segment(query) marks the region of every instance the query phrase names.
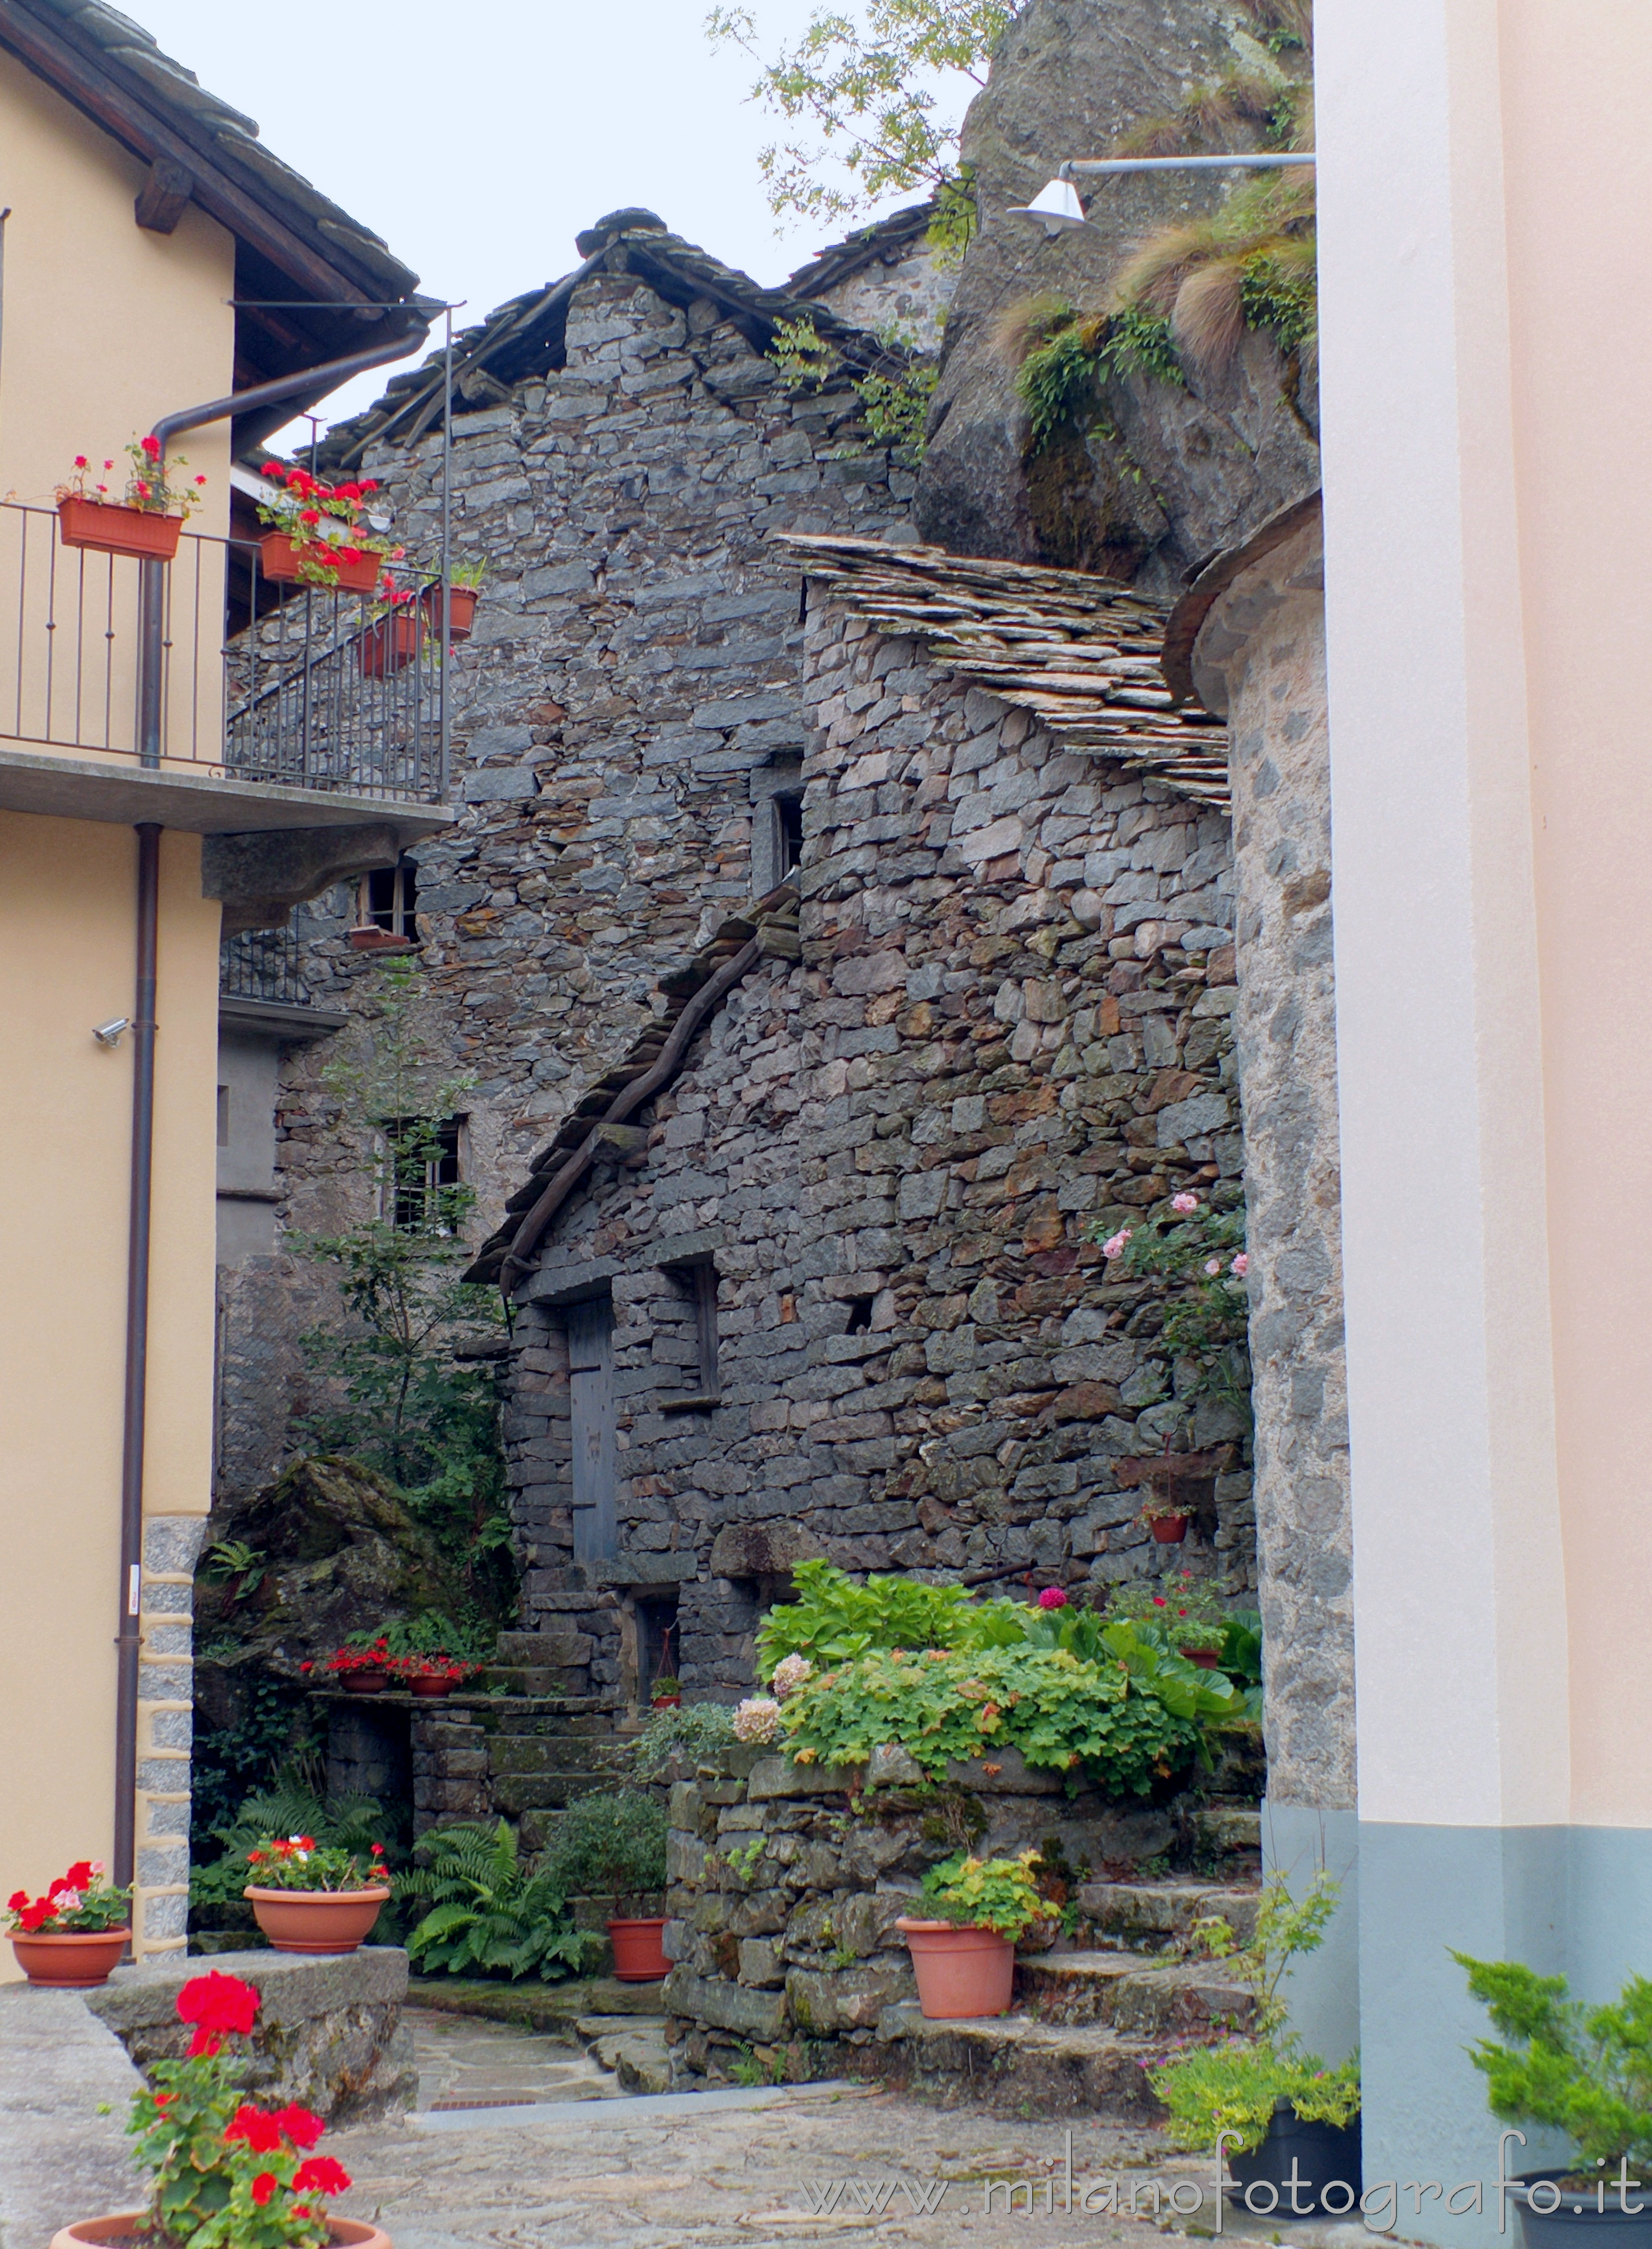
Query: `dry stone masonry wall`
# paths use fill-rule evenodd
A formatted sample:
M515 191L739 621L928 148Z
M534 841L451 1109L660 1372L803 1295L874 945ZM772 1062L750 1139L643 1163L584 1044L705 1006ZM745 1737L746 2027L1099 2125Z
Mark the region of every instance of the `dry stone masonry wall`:
M758 1603L803 1553L823 1552L849 1569L939 1569L981 1584L1107 1582L1162 1562L1138 1524L1128 1464L1175 1441L1231 1450L1190 1562L1241 1592L1251 1583L1249 1482L1232 1407L1183 1395L1192 1371L1168 1362L1139 1285L1107 1282L1097 1241L1182 1186L1238 1182L1242 1159L1230 1028L1234 995L1226 820L1106 760L1061 750L1038 725L833 603L810 620L800 961L765 959L730 993L676 1085L655 1104L647 1151L607 1170L565 1210L522 1296L521 1351L511 1429L530 1617L589 1643L570 1686L623 1694L638 1607L676 1599L678 1668L692 1688L745 1687ZM576 1564L570 1337L603 1299L611 1304L615 1551ZM708 1262L716 1275L716 1394L708 1399L692 1275Z

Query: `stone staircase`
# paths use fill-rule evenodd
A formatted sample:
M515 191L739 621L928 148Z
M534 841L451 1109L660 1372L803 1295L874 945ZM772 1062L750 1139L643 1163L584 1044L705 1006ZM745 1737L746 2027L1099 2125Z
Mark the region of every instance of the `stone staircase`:
M914 2002L886 2009L877 2023L878 2074L886 2082L929 2098L1049 2115L1083 2115L1141 2123L1162 2115L1145 2073L1175 2047L1246 2030L1254 2017L1251 1994L1221 1963L1197 1954L1192 1932L1197 1920L1220 1915L1242 1940L1253 1932L1259 1888L1256 1874L1258 1817L1253 1807L1224 1806L1202 1814L1201 1860L1217 1861L1218 1879L1162 1878L1093 1881L1079 1888L1080 1942L1018 1963L1015 2012L979 2021L927 2022Z

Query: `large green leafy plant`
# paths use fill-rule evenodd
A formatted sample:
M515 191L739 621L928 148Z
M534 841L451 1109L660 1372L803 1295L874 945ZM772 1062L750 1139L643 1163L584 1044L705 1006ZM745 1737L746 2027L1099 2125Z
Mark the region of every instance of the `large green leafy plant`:
M1570 1998L1565 1976L1541 1977L1522 1964L1480 1962L1456 1951L1452 1956L1467 1972L1470 1993L1486 2006L1501 2042L1483 2039L1470 2051L1470 2059L1487 2080L1488 2106L1505 2122L1557 2128L1570 2136L1591 2187L1600 2165L1614 2175L1625 2158L1640 2172L1652 2161L1652 1981L1632 1975L1616 2001L1593 2006Z
M561 1816L546 1853L545 1873L564 1895L611 1895L631 1900L655 1895L665 1888L667 1821L664 1809L655 1799L637 1790L589 1794L575 1800Z
M701 1702L656 1709L632 1744L630 1772L635 1780L644 1784L663 1780L679 1760L684 1763L713 1757L735 1743L733 1709L720 1703Z
M460 1823L428 1833L420 1846L424 1862L399 1876L397 1895L430 1906L407 1939L409 1956L420 1969L454 1975L519 1979L534 1974L550 1983L589 1966L601 1940L574 1929L566 1909L566 1889L549 1872L531 1870L520 1857L518 1835L503 1817L494 1828L482 1823Z
M979 1613L965 1588L901 1578L875 1577L860 1584L833 1565L819 1560L801 1563L793 1572L794 1599L768 1611L757 1639L757 1668L765 1682L785 1655L801 1654L819 1668L853 1660L874 1649L948 1647L964 1644Z
M797 1762L852 1766L864 1764L881 1744L900 1743L933 1779L944 1777L948 1764L1016 1749L1029 1765L1064 1771L1075 1786L1086 1776L1113 1797L1146 1796L1190 1764L1201 1744L1200 1729L1192 1718L1176 1716L1156 1695L1138 1687L1122 1661L1084 1662L1066 1650L1022 1647L877 1651L819 1673L794 1688L783 1705L781 1722Z
M1012 1859L983 1860L961 1852L927 1872L922 1883L925 1912L958 1926L986 1928L1013 1943L1050 1912L1037 1883L1038 1853L1031 1849Z

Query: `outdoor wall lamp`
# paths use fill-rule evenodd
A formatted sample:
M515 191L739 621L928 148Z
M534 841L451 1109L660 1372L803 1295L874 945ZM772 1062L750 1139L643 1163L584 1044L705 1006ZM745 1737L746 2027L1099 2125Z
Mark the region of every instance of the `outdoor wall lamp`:
M108 1049L117 1049L121 1035L129 1027L129 1018L119 1017L94 1028L92 1035L98 1042Z
M1211 155L1072 160L1061 163L1057 174L1028 205L1010 207L1010 215L1020 216L1043 226L1047 239L1089 224L1073 181L1074 175L1101 176L1149 172L1242 169L1257 170L1313 164L1313 153L1267 152Z

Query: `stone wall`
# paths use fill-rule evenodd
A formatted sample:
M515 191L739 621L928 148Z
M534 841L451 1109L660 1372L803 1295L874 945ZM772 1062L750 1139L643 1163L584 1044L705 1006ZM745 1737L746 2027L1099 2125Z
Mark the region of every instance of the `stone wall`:
M415 851L425 1030L441 1076L469 1076L462 1159L484 1235L531 1152L647 1021L653 986L724 914L778 878L776 792L800 787L802 632L795 570L764 551L774 530L872 531L903 523L915 481L886 451L845 450L856 401L845 387L788 397L748 329L707 295L674 305L629 272L619 242L605 270L580 284L567 314L563 365L454 420L455 554L489 565L473 639L454 658L456 826ZM346 946L355 901L341 889L298 916L311 999L353 1016L341 1037L287 1052L276 1124L282 1231L332 1232L372 1214L366 1152L343 1130L323 1071L369 1039L376 967ZM221 1314L227 1419L223 1473L264 1482L278 1468L289 1417L313 1401L294 1339L330 1308L314 1269L284 1252L225 1278ZM438 547L440 436L406 447L378 443L362 465L382 483L399 539L427 562Z
M1092 1875L1189 1851L1197 1811L1190 1797L1157 1806L1119 1806L1083 1788L1070 1795L1059 1774L1027 1768L1013 1750L990 1764L954 1764L943 1784L929 1785L904 1750L888 1748L856 1773L799 1766L783 1754L737 1748L671 1788L665 1950L675 1964L662 1991L675 2072L682 2082L725 2074L744 2046L786 2063L792 2075L907 2074L901 2043L917 2028L910 1955L895 1922L915 1912L926 1869L966 1847L986 1857L1036 1850L1075 1899ZM1208 2027L1192 1990L1182 2000L1194 2011L1182 2027Z
M1209 612L1194 651L1200 691L1230 718L1239 949L1239 1064L1244 1087L1260 1599L1269 1652L1265 1714L1272 1803L1330 1812L1355 1804L1353 1563L1342 1302L1328 759L1321 540L1317 519L1241 572Z
M1208 1519L1176 1558L1242 1592L1252 1583L1249 1485L1232 1407L1185 1395L1194 1372L1157 1347L1158 1303L1140 1284L1107 1281L1097 1241L1185 1186L1237 1193L1242 1159L1229 1027L1234 996L1226 821L1097 758L1060 752L1034 721L830 605L811 618L800 961L762 959L723 1004L676 1084L655 1101L641 1167L606 1170L565 1208L520 1298L511 1472L528 1563L524 1620L577 1633L585 1646L568 1684L611 1696L634 1693L638 1609L676 1601L678 1670L699 1691L744 1688L759 1606L801 1554L822 1551L849 1570L936 1569L980 1584L1101 1584L1164 1565L1140 1526L1129 1464L1172 1443L1234 1447ZM567 1324L572 1307L611 1302L618 1551L586 1567L574 1563ZM706 1400L686 1271L709 1259L716 1273L717 1395Z

